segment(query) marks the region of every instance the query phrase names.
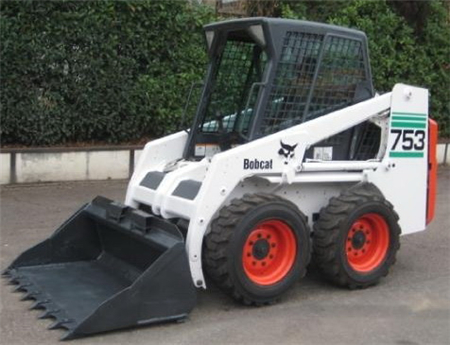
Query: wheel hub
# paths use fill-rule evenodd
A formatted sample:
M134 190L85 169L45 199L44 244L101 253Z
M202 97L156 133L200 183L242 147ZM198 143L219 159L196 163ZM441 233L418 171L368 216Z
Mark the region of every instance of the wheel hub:
M346 253L349 265L356 271L365 273L377 269L383 262L389 250L389 227L386 221L381 215L374 213L368 213L363 215L354 222L348 232L347 237Z
M274 219L261 222L250 232L244 244L242 254L242 260L244 271L249 279L253 282L260 285L272 285L284 279L294 265L297 253L297 242L293 230L284 222L280 220Z
M366 241L366 236L363 231L358 231L353 235L352 240L352 247L355 249L361 249L364 245Z
M270 245L268 241L265 239L261 239L256 241L253 247L252 253L255 258L259 260L266 258L269 253L270 249Z

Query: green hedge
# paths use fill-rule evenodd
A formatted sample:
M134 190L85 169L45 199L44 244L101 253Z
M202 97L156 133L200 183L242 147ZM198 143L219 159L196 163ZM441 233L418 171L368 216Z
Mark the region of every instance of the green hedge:
M77 142L100 142L120 143L159 136L174 130L180 119L187 92L192 82L200 81L203 77L206 58L201 26L216 19L211 7L190 5L189 1L146 1L98 1L92 2L70 1L0 1L0 83L1 145L55 145ZM446 10L441 1L431 1L420 34L386 1L351 1L324 2L282 1L283 16L334 23L361 29L368 34L374 84L378 91L389 91L396 82L426 86L431 92L431 115L439 121L441 137L449 137L450 91L450 28Z
M430 89L430 116L439 122L440 137L450 137L450 24L448 16L448 11L442 1L429 1L424 25L418 34L388 1L373 1L353 0L351 1L321 2L284 2L283 13L285 17L301 19L314 20L356 28L365 32L368 37L370 58L375 89L380 92L390 91L396 82L422 86Z
M203 79L206 57L201 29L202 25L213 20L213 13L209 7L189 5L188 1L98 1L92 2L70 1L16 1L1 3L0 37L1 51L1 144L50 145L86 141L103 141L115 143L139 139L143 137L158 136L174 129L179 120L190 83Z

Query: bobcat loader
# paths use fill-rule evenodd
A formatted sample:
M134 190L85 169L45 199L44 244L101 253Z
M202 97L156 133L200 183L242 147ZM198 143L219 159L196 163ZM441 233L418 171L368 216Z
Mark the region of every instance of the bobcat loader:
M360 31L312 22L263 18L249 18L216 23L204 26L209 62L200 98L191 128L147 143L129 184L124 204L99 197L82 207L49 238L21 254L3 273L25 293L24 298L36 300L31 308L43 309L42 318L55 318L52 328L67 328L65 339L116 329L185 318L196 303L196 288L206 288L205 274L226 293L244 304L261 305L273 302L304 275L311 258L325 277L340 286L363 288L377 283L395 262L400 236L424 230L434 215L436 187L436 158L437 124L428 117L428 90L397 83L391 92L377 96L373 89L366 36Z

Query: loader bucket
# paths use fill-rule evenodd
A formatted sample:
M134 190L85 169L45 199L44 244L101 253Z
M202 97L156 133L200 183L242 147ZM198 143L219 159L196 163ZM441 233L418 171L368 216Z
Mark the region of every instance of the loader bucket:
M39 318L54 318L55 322L49 328L64 328L68 331L62 339L70 339L100 332L129 327L185 318L195 305L196 293L191 277L183 237L177 227L171 222L102 197L98 197L78 211L69 219L49 238L21 254L3 274L17 285L16 289L25 292L23 299L35 299L32 309L45 309Z

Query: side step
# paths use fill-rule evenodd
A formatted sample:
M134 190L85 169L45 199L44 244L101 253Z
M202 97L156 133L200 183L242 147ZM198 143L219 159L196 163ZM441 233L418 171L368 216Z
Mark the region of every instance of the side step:
M142 211L134 209L102 197L98 197L78 211L69 219L49 238L21 254L8 268L3 274L13 283L17 285L16 290L26 292L22 299L31 299L36 300L30 309L44 309L39 318L54 318L55 322L49 328L64 328L68 330L63 339L71 339L95 333L122 328L182 319L192 310L196 302L196 291L192 281L183 237L177 227L173 223Z

